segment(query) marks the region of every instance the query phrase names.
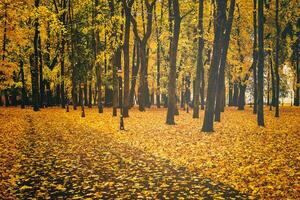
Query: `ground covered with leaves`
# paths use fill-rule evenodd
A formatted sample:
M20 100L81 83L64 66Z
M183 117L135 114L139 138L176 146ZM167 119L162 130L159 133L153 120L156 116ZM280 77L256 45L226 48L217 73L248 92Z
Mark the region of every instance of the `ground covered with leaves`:
M300 148L300 108L282 107L280 118L274 118L272 112L266 110L266 128L259 128L256 124L256 117L248 107L245 111L238 111L233 108L227 108L222 117L222 122L215 125L215 132L210 134L202 133L200 129L203 118L203 111L198 119L192 119L192 114L180 110L180 115L176 117L177 126L169 126L165 124L166 109L151 109L141 113L135 108L130 111L130 118L125 119L125 131L119 131L119 117L112 117L111 109L105 109L103 114L99 114L96 109L86 109L86 118L80 118L80 111L71 111L67 114L64 109L55 108L45 109L35 113L29 109L22 110L18 108L0 108L0 197L7 199L80 199L84 198L101 199L218 199L299 199L300 195L299 174Z

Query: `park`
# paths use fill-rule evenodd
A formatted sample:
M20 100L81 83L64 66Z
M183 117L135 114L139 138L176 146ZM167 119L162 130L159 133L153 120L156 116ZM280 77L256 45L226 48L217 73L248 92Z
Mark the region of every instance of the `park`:
M0 199L208 199L300 199L300 106L300 79L299 56L300 33L299 4L293 0L87 0L1 0L0 5L0 164Z

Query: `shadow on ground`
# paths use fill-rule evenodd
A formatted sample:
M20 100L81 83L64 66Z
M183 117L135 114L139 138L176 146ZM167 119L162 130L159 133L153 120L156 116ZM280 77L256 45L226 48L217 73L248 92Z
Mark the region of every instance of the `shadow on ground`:
M28 123L28 128L24 138L18 146L22 154L20 161L17 185L15 189L17 197L21 199L28 199L32 198L45 199L81 199L85 198L98 199L115 199L119 198L124 199L248 199L247 195L243 194L236 190L228 186L221 183L215 183L211 180L202 176L196 172L191 172L184 168L178 168L173 165L167 160L155 157L142 151L114 141L104 135L100 137L98 133L95 133L91 130L85 130L84 135L82 132L73 130L66 126L70 133L66 135L54 127L50 127L45 124L40 127L35 127L35 123L30 116L26 116ZM47 127L41 131L41 127Z

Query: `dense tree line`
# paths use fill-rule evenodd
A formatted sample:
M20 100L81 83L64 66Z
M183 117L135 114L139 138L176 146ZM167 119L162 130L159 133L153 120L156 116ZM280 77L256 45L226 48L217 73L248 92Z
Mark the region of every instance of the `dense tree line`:
M214 121L220 122L225 105L234 106L243 111L246 103L253 105L253 113L257 115L258 125L264 126L264 104L275 108L275 117L279 117L279 106L282 98L289 96L288 91L292 87L294 95L292 101L295 106L299 106L300 71L299 66L299 35L300 21L297 17L297 1L232 0L190 1L170 0L90 0L86 1L76 0L56 0L52 1L34 0L3 0L0 4L0 31L2 44L0 74L1 105L25 107L31 105L35 111L48 107L55 106L67 107L72 103L73 109L96 106L101 114L104 106L113 108L112 116L117 116L117 108L122 107L121 114L125 117L130 117L130 108L137 104L141 112L154 105L160 108L162 104L167 108L166 124L176 124L174 116L179 114L179 104L188 111L189 107L193 107L193 118L199 118L200 109L205 111L202 131L213 132Z

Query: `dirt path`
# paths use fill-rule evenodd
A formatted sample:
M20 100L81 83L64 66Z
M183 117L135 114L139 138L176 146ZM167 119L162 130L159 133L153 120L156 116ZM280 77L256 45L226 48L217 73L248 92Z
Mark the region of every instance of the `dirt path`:
M188 199L230 199L230 197L237 199L247 199L246 195L240 193L232 188L220 183L216 183L202 176L196 172L191 172L184 168L177 168L167 160L158 158L150 154L113 140L111 137L96 131L90 127L76 124L70 119L63 120L54 114L49 121L43 120L42 115L37 114L34 118L28 115L25 115L28 125L26 133L18 146L21 154L17 185L15 189L18 198L23 199L37 198L44 199L80 199L84 198L99 199Z

